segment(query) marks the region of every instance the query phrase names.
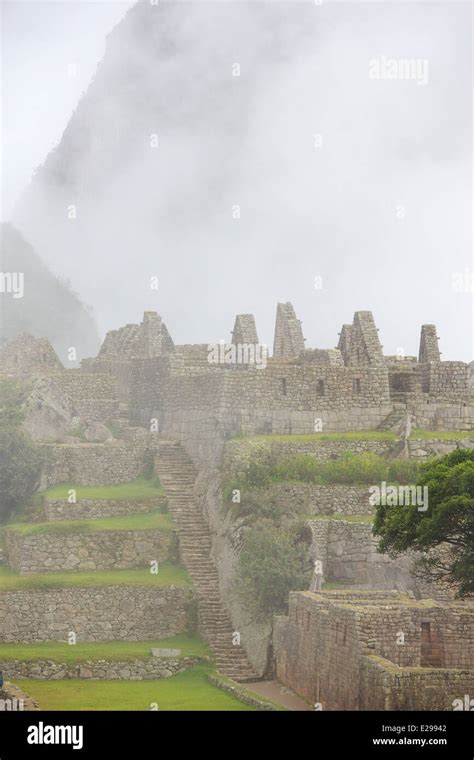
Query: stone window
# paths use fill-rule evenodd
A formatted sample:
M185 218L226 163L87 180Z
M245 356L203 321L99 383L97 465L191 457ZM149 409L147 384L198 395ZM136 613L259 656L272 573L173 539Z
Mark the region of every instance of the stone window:
M320 396L324 396L325 394L325 385L324 380L320 379L317 382L317 395Z
M361 379L359 378L354 378L353 381L353 394L356 395L360 395L361 393Z
M286 396L287 394L287 382L286 378L281 378L281 382L280 380L281 386L281 391L282 395Z

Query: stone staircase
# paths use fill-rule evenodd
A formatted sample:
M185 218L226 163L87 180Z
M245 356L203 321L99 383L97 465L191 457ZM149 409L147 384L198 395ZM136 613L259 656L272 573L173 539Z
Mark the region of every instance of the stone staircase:
M406 415L406 405L401 403L394 403L394 407L390 413L384 418L377 428L378 431L385 431L383 432L394 430L400 426Z
M165 490L170 511L178 528L181 559L193 581L198 603L198 614L201 633L209 643L214 653L217 668L223 675L240 682L256 681L259 677L252 669L242 646L233 644L233 630L230 617L221 602L217 567L211 557L211 540L209 527L203 513L195 503L193 493L193 488L196 475L192 462L184 450L178 443L171 441L159 441L156 450L155 469Z

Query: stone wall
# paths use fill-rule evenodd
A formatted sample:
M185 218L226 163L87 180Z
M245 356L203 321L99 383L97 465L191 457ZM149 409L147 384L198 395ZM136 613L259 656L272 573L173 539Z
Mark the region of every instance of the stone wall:
M390 441L332 441L298 438L287 440L266 439L262 437L254 441L235 439L225 444L223 455L223 469L227 472L233 472L238 471L239 467L255 460L258 456L266 451L270 451L275 459L286 459L302 454L313 456L319 461L326 461L340 457L346 453L357 454L368 452L384 456L392 450L394 442Z
M236 316L234 327L232 331L232 343L238 345L238 344L257 345L258 343L258 336L254 316L251 314L242 314Z
M166 511L167 500L165 496L144 500L116 500L94 499L80 499L75 503L71 503L66 499L61 500L45 498L40 519L49 522L99 519L137 514L145 514L156 510Z
M81 363L81 367L86 373L91 374L109 375L114 378L116 384L118 397L120 401L127 402L129 397L134 361L123 356L113 358L108 356L103 358L99 355L96 359L83 359Z
M127 482L133 480L142 475L144 468L144 459L147 445L145 441L133 442L118 440L107 443L48 444L44 445L50 463L43 487L45 488L60 483L75 483L83 485L107 485Z
M359 592L290 593L289 617L276 617L273 638L278 679L303 696L321 704L323 709L383 710L388 709L452 709L452 700L470 692L462 689L472 686L474 674L472 642L474 610L458 606L443 607L427 602L416 602L392 592ZM440 658L440 665L425 664L423 652L423 625L431 625L437 646L432 655Z
M113 377L107 375L91 374L81 369L70 369L54 375L63 392L71 401L74 407L74 415L80 418L82 424L87 425L96 422L105 422L113 418L117 417L119 406L117 385Z
M290 506L305 515L330 515L334 514L351 515L367 515L374 514L375 508L369 502L369 487L362 485L344 485L340 484L320 485L309 483L277 483L264 490L280 507Z
M462 398L467 394L469 383L469 369L466 363L452 361L446 362L434 362L423 365L423 389L431 395L440 399L444 398L452 402L453 400Z
M435 324L427 324L422 325L420 339L419 356L418 361L422 363L440 362L440 353L438 343L439 338L438 338Z
M385 366L385 362L382 349L378 335L378 330L375 325L372 313L368 311L355 312L350 337L350 341L348 361L348 365L363 366Z
M290 302L285 303L278 303L277 308L274 339L273 353L275 357L285 357L289 358L298 356L305 350L305 341L302 330L301 321L297 319L294 308Z
M313 560L320 560L323 564L323 574L325 582L335 582L375 589L396 589L400 591L409 591L421 597L430 597L441 602L449 601L454 598L455 592L453 588L426 580L421 576L414 575L415 554L406 553L394 558L378 552L379 538L372 535L372 524L341 519L308 520L312 533L311 556Z
M13 679L56 680L69 679L110 680L125 680L132 681L153 680L171 677L192 667L199 661L195 658L185 657L181 659L149 657L151 658L119 661L115 660L88 660L76 663L62 663L49 660L0 660L0 669L6 677Z
M195 599L191 589L177 587L99 586L86 588L62 588L46 590L38 589L0 592L0 641L7 643L31 643L43 641L67 641L70 632L75 632L78 641L130 641L153 640L170 637L184 632L190 624L189 609Z
M451 452L458 448L474 448L474 434L466 434L466 438L461 441L452 439L450 440L445 438L436 440L435 436L433 439L427 440L412 438L408 439L408 449L410 457L418 459L424 459L435 456L442 456Z
M374 657L361 657L360 666L360 709L393 711L422 710L431 711L442 710L446 711L453 710L453 702L459 699L464 701L464 695L474 693L474 671L466 671L455 669L431 669L423 671L409 668L394 669L390 661Z
M26 534L12 529L4 529L4 553L7 564L16 572L22 575L36 573L70 571L93 571L150 567L150 561L162 562L176 558L177 548L176 532L172 531L147 530L137 531L126 530L118 531L53 531L46 533L42 532Z
M387 555L377 553L378 539L372 535L372 524L351 522L342 519L332 520L324 519L309 521L313 539L311 549L312 559L323 562L323 573L325 582L340 582L382 589L394 589L405 590L414 587L409 573L412 561L404 556L393 560Z
M472 396L457 403L448 400L441 402L432 400L431 403L416 402L408 407L413 410L417 427L428 430L455 431L461 431L472 432L474 428L474 397Z

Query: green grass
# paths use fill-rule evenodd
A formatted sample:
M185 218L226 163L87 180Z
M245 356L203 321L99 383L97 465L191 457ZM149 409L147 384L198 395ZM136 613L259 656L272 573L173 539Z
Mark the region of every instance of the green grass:
M474 431L469 432L437 431L430 431L418 429L413 429L411 433L411 439L426 440L432 440L436 439L441 440L461 440L470 439L474 440Z
M368 451L356 454L346 452L336 459L321 461L312 454L303 453L287 457L279 457L273 450L269 449L237 469L224 481L223 490L224 500L229 501L234 490L251 490L257 488L269 487L274 483L280 483L293 480L320 485L339 484L371 484L383 481L406 483L416 482L419 470L419 461L411 459L401 460L390 460L373 452Z
M142 500L155 498L164 495L164 491L157 478L150 479L142 478L120 484L101 486L87 486L74 483L63 483L53 486L42 493L46 498L59 500L68 498L70 489L75 489L77 500L84 499L129 500Z
M327 582L322 584L322 590L326 591L337 590L350 590L354 588L354 586L348 582L338 581L333 582Z
M166 562L159 565L159 574L152 574L148 569L80 572L72 571L25 575L18 575L9 568L0 566L0 591L12 591L36 588L48 589L78 587L82 588L91 587L116 586L170 586L191 587L192 583L186 571L183 567Z
M390 431L384 431L369 430L365 431L353 431L342 433L320 433L283 435L274 434L251 436L236 436L232 437L231 442L245 441L259 443L278 441L301 442L340 441L344 442L353 441L392 441L396 440L396 434Z
M15 682L18 686L38 702L41 710L127 710L149 711L152 704L157 704L159 711L250 711L254 709L207 682L207 675L210 671L209 666L199 665L170 678L156 681L92 681L79 679L55 681L20 680Z
M153 641L138 641L82 642L75 645L70 645L65 642L44 642L32 644L0 644L0 660L19 660L23 661L48 660L60 663L75 663L88 660L96 660L105 659L110 661L117 660L122 661L151 658L151 648L174 648L182 650L180 657L211 657L207 643L197 637L193 637L182 634L165 639Z
M135 514L118 517L104 518L96 520L64 521L36 523L11 523L4 527L19 533L28 535L48 533L75 533L131 530L135 531L146 530L155 530L168 531L173 530L175 526L172 516L168 513L162 513L158 511L143 514Z

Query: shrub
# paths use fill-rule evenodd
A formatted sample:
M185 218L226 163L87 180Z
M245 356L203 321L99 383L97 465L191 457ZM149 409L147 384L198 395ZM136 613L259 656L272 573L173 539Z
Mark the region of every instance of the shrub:
M11 380L0 380L0 387L0 522L7 520L26 500L37 489L45 457L44 450L35 444L27 433L22 430L20 426L24 418L23 406L27 393L27 386L22 386Z
M44 450L34 444L28 435L19 428L6 428L0 432L0 492L2 496L0 502L0 522L4 521L11 517L19 508L34 492L38 487L42 469L45 462Z
M272 614L286 612L288 607L288 596L290 591L308 588L312 572L306 544L298 540L299 536L280 529L263 525L249 531L239 559L234 588L246 609L258 618L267 617Z
M420 471L420 465L418 461L414 459L396 459L389 463L388 480L403 484L415 484L418 478Z

